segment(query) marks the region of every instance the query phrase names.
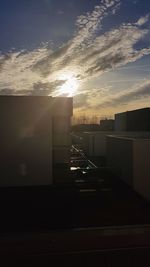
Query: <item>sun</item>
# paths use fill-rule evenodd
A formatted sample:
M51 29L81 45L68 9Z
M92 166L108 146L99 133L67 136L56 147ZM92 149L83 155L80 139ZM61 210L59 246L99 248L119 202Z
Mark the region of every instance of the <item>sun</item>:
M65 81L64 82L61 86L59 86L57 91L57 95L64 95L68 97L71 97L77 94L77 90L79 85L79 82L73 73L68 73L70 72L62 74L59 76L59 80L61 81Z

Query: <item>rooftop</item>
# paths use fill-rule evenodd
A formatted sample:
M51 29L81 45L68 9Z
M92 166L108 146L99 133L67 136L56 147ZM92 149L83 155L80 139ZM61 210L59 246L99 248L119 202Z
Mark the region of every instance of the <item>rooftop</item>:
M106 227L134 225L144 225L150 224L150 204L146 200L142 198L127 185L112 174L110 169L106 167L98 168L92 163L85 158L83 152L79 148L79 155L76 150L72 150L72 157L79 162L72 162L71 167L76 163L76 167L68 172L68 182L60 185L31 187L5 188L0 188L0 207L1 211L0 230L2 232L31 232L71 229L78 229L82 228L86 229L100 227ZM61 180L66 173L63 169L55 175L60 175ZM82 162L82 164L77 165Z

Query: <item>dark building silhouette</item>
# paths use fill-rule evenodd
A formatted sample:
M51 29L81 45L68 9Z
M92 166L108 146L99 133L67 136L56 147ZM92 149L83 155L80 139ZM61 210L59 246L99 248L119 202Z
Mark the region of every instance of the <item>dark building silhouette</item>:
M0 186L49 185L53 183L53 164L66 164L69 160L69 152L71 141L69 141L70 125L70 118L72 114L72 98L54 98L46 96L0 96L0 126L1 124L0 134Z
M58 164L59 179L63 181L66 177L59 164L67 164L69 158L68 153L69 145L70 117L72 113L72 98L32 97L0 97L0 120L1 124L0 137L0 185L5 182L9 185L40 185L44 186L0 188L1 217L0 224L1 237L0 242L0 256L5 262L4 266L49 266L61 265L70 266L83 266L83 260L86 266L97 266L97 262L102 266L142 266L143 262L150 262L150 209L148 203L137 194L117 176L113 174L112 169L105 166L96 167L84 154L80 143L72 148L71 162L72 166L72 172L69 177L70 181L67 185L47 186L53 182L50 175L53 171L53 165ZM93 144L106 153L105 143L106 137L111 132L84 133L90 136L91 147L93 150ZM109 149L112 147L112 157L115 158L114 153L118 153L119 160L121 160L120 152L116 144L113 149L113 143ZM123 157L128 147L125 142L123 153ZM81 133L79 140L84 135Z
M112 119L102 119L104 120L100 120L100 130L105 131L113 131L114 129L114 120Z
M115 130L118 131L150 131L150 108L141 108L143 109L134 110L121 113L115 114Z
M100 125L98 124L76 124L75 126L74 124L71 128L73 132L80 132L95 131L99 131L100 129Z

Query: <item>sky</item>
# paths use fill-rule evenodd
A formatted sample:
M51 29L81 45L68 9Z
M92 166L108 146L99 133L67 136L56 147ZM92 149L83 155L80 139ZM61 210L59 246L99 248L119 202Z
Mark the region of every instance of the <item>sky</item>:
M111 117L118 112L146 107L150 106L150 0L20 0L0 0L0 95L42 95L63 96L73 96L74 100L74 114L96 115L100 117Z

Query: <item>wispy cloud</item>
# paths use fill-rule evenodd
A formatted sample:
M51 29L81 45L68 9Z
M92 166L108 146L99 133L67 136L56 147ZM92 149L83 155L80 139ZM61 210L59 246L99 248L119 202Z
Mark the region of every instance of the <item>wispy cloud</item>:
M148 13L145 17L141 17L135 24L139 26L141 26L148 22L149 18L149 14Z
M5 87L6 88L13 91L14 92L20 91L25 89L28 91L34 89L34 84L38 83L39 82L41 83L43 79L40 75L32 70L34 65L35 65L41 60L45 58L49 55L50 51L48 51L46 47L42 47L44 48L40 48L33 51L10 52L4 55L2 53L0 56L0 88L2 91Z
M60 78L62 73L72 72L73 76L82 83L88 80L103 74L103 73L125 65L130 62L133 62L142 57L150 54L150 48L135 49L136 44L150 32L144 25L149 19L148 15L139 19L138 21L132 24L130 23L121 25L117 28L100 35L103 19L108 15L114 16L121 4L120 0L103 0L100 5L95 6L93 11L77 18L76 23L76 30L72 39L57 50L53 51L46 46L30 51L10 52L4 55L0 54L0 86L1 94L9 93L18 94L55 94L56 90L66 81ZM79 107L84 102L85 106L89 105L88 97L91 99L97 94L94 90L86 92L80 90L81 98L76 97L76 107ZM107 104L114 101L115 104L115 100L110 99ZM121 102L121 97L128 100L130 98L121 96L120 97Z
M128 103L138 101L141 99L144 99L150 97L150 79L147 80L139 84L134 85L129 91L122 93L121 93L114 97L112 96L107 100L101 102L100 105L96 105L95 107L107 108L112 107L116 107L128 104Z

